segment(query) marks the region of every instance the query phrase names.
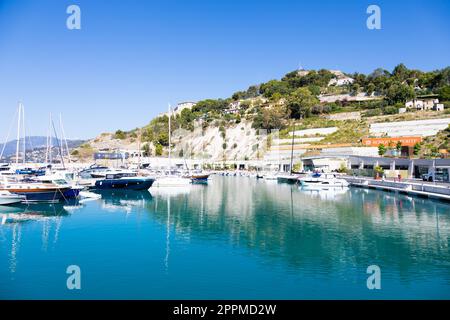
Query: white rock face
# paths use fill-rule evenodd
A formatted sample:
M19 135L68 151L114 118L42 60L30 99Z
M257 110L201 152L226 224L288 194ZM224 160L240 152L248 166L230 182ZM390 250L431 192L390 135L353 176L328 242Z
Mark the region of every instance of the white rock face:
M210 126L203 133L200 127L192 132L183 130L174 133L173 141L176 146L173 153L178 156L182 147L184 151L185 157L189 157L192 153L196 158L201 157L218 161L225 159L230 160L242 160L246 158L253 159L257 158L259 148L261 157L263 156L264 146L267 140L264 134L258 136L256 130L251 127L251 122L243 121L241 123L227 127L225 127L225 138L224 140L218 127ZM223 143L226 143L226 149L223 149Z

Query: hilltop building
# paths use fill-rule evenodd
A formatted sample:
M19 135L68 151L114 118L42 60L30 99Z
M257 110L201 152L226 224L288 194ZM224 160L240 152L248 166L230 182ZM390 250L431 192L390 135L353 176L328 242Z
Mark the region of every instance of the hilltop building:
M177 105L174 109L174 114L178 114L181 113L182 110L187 109L191 109L197 104L194 102L181 102L177 104Z

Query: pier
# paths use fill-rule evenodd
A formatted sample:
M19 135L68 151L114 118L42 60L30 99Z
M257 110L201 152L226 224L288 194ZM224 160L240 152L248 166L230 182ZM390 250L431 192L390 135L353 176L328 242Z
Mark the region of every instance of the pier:
M409 195L442 200L450 202L450 184L445 183L439 184L427 182L411 181L398 181L377 179L362 177L354 177L346 176L345 179L349 182L351 186L372 189L376 189L391 192L396 192Z

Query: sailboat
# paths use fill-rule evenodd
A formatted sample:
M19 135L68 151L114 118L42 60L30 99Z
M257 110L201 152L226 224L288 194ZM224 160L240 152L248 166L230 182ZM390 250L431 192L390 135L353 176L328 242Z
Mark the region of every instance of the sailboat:
M154 187L174 187L187 186L191 184L191 179L189 178L179 176L174 174L171 169L172 169L171 162L171 108L169 103L168 113L169 117L168 123L169 125L169 174L167 175L156 178L156 180L153 184Z

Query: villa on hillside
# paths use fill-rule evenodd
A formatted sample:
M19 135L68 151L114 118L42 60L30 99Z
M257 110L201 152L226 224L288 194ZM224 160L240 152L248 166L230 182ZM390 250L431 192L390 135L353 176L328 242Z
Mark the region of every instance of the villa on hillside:
M181 102L179 103L178 103L174 110L175 115L176 114L181 113L182 110L187 109L191 109L197 104L194 102Z
M439 99L435 97L430 97L426 98L419 98L408 101L405 104L406 109L423 110L429 110L440 111L444 110L444 105L441 103L439 103Z
M352 84L354 81L354 79L345 75L342 71L336 70L330 70L331 73L335 75L335 78L334 78L329 81L328 86L342 86Z

